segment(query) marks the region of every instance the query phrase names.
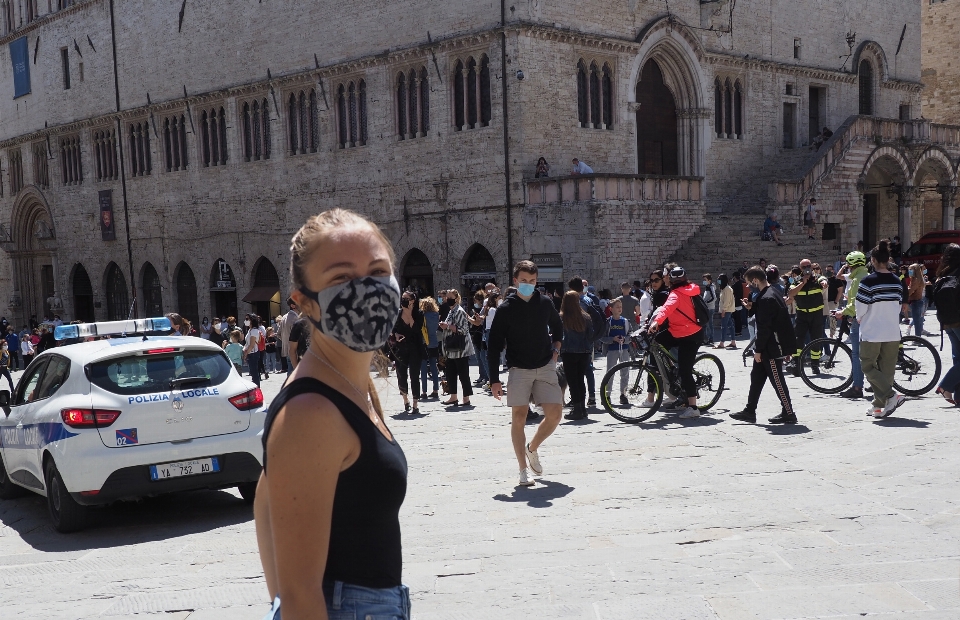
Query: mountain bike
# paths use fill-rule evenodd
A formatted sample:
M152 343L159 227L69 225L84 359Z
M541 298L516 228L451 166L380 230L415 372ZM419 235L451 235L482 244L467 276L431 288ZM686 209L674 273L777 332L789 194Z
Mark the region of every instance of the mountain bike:
M606 411L617 420L627 423L639 423L652 417L660 408L666 391L685 401L687 397L680 386L678 360L647 331L641 330L630 335L630 343L632 360L619 363L608 369L601 382L600 389L601 400ZM701 353L696 356L693 372L699 399L707 401L698 405L699 411L707 411L718 402L725 385L725 370L718 357L710 353ZM626 373L625 388L622 394L627 402L613 401L621 383L621 372Z
M836 394L848 388L852 383L852 350L843 340L844 335L850 332L849 317L844 316L839 325L836 338L822 338L812 341L804 347L799 357L800 375L805 384L817 392L828 394ZM934 389L940 378L942 367L941 360L933 344L921 337L907 335L901 337L894 378L894 387L900 393L911 396L920 396ZM822 351L819 359L815 358L817 349Z

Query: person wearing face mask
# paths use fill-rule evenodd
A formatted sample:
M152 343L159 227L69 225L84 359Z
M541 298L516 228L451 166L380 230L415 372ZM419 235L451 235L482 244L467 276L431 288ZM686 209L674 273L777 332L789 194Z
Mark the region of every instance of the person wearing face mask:
M479 375L477 380L474 384L475 388L484 385L489 381L485 360L484 333L484 321L483 316L486 309L486 295L483 288L474 292L472 307L467 311L468 319L470 326L470 337L473 343L475 353L478 359Z
M264 459L254 507L258 544L269 596L274 602L268 619L291 619L341 616L344 609L359 618L375 616L410 620L410 594L401 579L403 561L399 513L407 489L407 465L403 450L387 426L370 371L376 352L386 344L400 311L401 292L393 273L395 262L389 242L372 222L351 212L335 208L310 219L292 239L291 258L292 293L312 331L307 352L269 408L263 429Z
M412 382L413 399L412 404L412 415L419 415L418 402L421 396L420 383L417 376L425 354L422 336L424 318L419 309L414 292L406 291L401 296L401 311L390 338L391 350L395 359L399 391L403 399L405 412L411 412L411 405L408 398L409 386Z
M734 350L737 349L735 337L735 327L733 315L735 308L735 303L733 291L729 284L728 277L724 272L718 275L717 283L717 287L719 291L719 311L721 315L720 342L713 348L718 349L723 349L725 341L729 340L729 344L726 348Z
M765 271L757 265L747 271L744 277L751 287L759 291L756 301L744 300L744 305L756 320L756 337L747 404L743 410L729 415L733 419L750 423L756 423L757 408L764 385L769 380L774 389L781 404L781 414L769 419L770 424L796 424L798 420L794 411L783 369L783 360L791 357L797 345L794 329L790 321L783 295L768 283L768 278L778 277Z
M828 324L830 338L834 338L837 330L837 321L835 315L837 308L842 304L843 294L846 283L843 278L837 277L836 272L833 266L828 266L826 270L826 276L828 283L827 295L828 319Z
M561 419L563 397L556 368L563 336L563 324L551 299L536 290L538 271L536 264L528 260L523 260L514 265L513 276L517 291L500 303L491 325L488 341L488 365L491 377L491 394L499 401L503 396L503 385L500 379L500 356L505 347L509 369L509 390L506 403L511 409L511 439L519 467L519 485L534 486L533 476L542 476L543 469L538 450L541 445L556 429ZM544 415L532 440L527 444L525 430L530 400L542 406Z
M212 331L212 326L209 321L208 317L203 317L200 328L200 338L207 340L210 340L210 335Z
M808 259L802 259L797 269L793 271L793 283L786 296L795 303L796 310L795 333L798 349L794 352L792 370L794 376L800 377L800 355L808 337L812 341L824 337L824 290L828 285L826 280L814 272L812 262ZM819 374L819 361L823 351L819 348L811 351L811 370L814 375Z
M915 335L919 337L923 336L924 317L926 310L926 287L929 283L925 275L926 271L922 265L916 263L909 266L908 272L909 284L908 288L910 313L912 318L912 325L915 331Z
M463 406L470 406L470 398L473 393L473 387L469 378L470 358L475 352L469 332L471 324L465 310L460 305L461 297L459 291L451 288L447 293L447 303L450 309L445 320L439 323L442 344L446 360L447 389L450 393L449 399L442 404L457 407L458 379L462 388L463 398L461 402Z
M261 355L262 339L262 335L259 329L259 323L254 316L249 320L250 328L246 334L243 352L247 362L251 380L259 387L261 383L260 361Z
M712 274L704 273L701 285L701 295L708 310L709 319L705 327L703 344L710 346L714 345L714 334L713 321L718 300L713 282Z

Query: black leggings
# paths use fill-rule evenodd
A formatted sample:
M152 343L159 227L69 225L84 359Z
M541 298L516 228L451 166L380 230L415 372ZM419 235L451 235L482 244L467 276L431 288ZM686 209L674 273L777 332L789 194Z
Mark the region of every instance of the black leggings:
M795 415L793 410L788 388L783 372L782 359L772 359L763 354L760 362L754 362L751 372L751 380L747 405L748 409L755 411L758 405L760 396L765 383L768 379L774 388L781 403L783 410L789 415Z
M571 395L571 401L575 404L584 404L586 400L586 392L585 379L590 369L591 353L563 353L562 357L564 372Z
M456 358L450 358L448 357L446 361L446 373L448 384L447 389L451 395L456 396L458 392L457 383L458 378L463 389L463 398L469 398L473 393L473 387L471 383L469 375L470 357Z
M696 385L693 376L693 369L698 350L702 342L702 330L692 335L680 338L675 337L667 331L662 331L656 336L656 340L668 350L675 347L679 350L677 357L681 386L685 397L689 398L698 396Z
M398 386L402 394L409 394L409 384L412 384L413 399L419 400L421 396L421 389L419 377L422 359L418 356L411 356L405 360L397 359L396 366L398 381Z

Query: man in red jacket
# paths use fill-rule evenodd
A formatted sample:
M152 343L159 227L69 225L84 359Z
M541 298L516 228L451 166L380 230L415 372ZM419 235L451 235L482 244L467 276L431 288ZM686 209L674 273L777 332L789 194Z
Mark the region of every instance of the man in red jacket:
M678 363L681 386L686 399L686 404L679 402L675 404L680 408L680 418L699 418L700 412L697 406L697 391L693 373L696 355L702 340L702 327L697 323L695 309L691 298L700 295L700 287L696 284L688 282L683 268L675 265L670 272L670 292L666 303L656 311L649 330L655 334L665 321L669 321L667 331L661 333L656 337L658 342L668 349L678 348Z

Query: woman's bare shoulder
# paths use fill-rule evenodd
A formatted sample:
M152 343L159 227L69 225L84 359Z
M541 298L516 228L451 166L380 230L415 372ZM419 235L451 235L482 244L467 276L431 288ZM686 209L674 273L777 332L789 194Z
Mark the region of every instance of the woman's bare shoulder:
M313 393L304 393L291 398L278 412L271 426L268 443L272 448L280 444L295 443L307 440L314 444L327 448L343 449L345 453L350 438L357 437L335 403L321 394Z

